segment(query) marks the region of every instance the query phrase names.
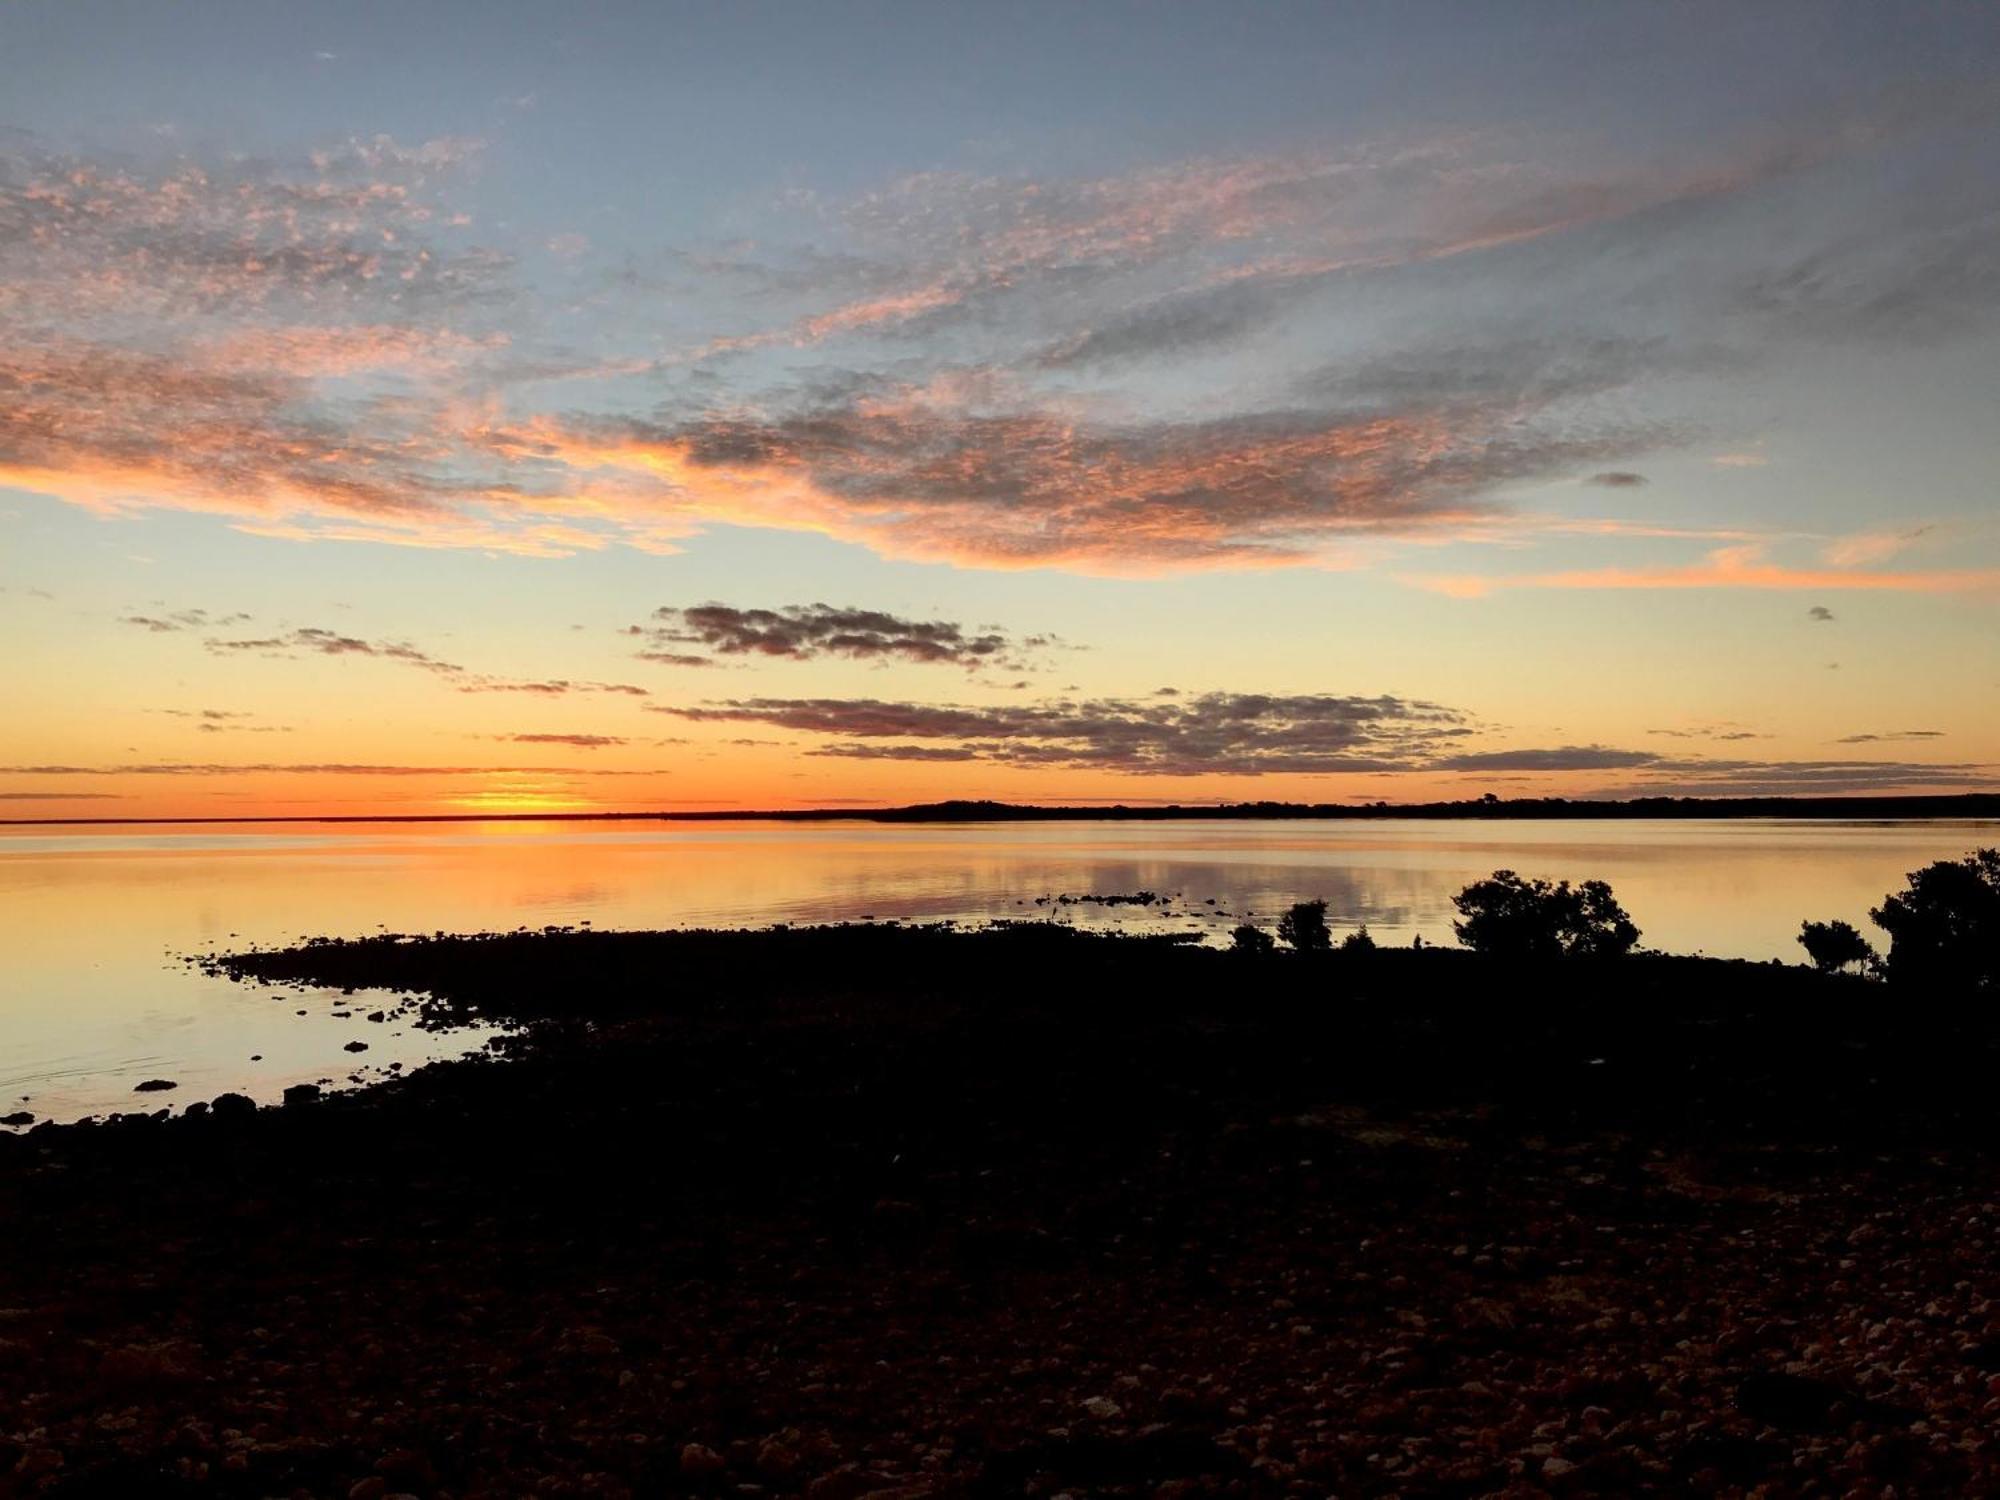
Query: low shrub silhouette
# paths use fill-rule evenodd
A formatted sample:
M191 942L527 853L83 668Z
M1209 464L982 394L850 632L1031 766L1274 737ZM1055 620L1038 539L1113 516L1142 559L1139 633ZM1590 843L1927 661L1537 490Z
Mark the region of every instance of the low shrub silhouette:
M1453 900L1462 920L1454 923L1454 933L1463 945L1483 955L1522 958L1573 957L1616 957L1634 948L1641 933L1603 881L1586 881L1579 886L1526 879L1505 868L1464 888Z
M1796 940L1804 947L1811 962L1821 973L1837 973L1851 966L1868 966L1876 957L1874 949L1856 928L1844 921L1838 919L1828 922L1805 921Z
M1869 914L1874 923L1890 935L1891 947L1881 966L1889 982L1952 991L2000 992L2000 849L1982 848L1956 861L1939 861L1910 873L1906 890L1890 896Z
M1233 951L1255 955L1268 954L1275 949L1275 938L1254 925L1246 923L1238 926L1232 932Z
M1345 936L1338 947L1342 953L1355 955L1373 953L1377 950L1378 946L1370 934L1366 925L1363 924Z
M1280 919L1277 928L1277 937L1302 953L1328 950L1331 945L1331 933L1326 920L1327 902L1322 899L1295 903Z

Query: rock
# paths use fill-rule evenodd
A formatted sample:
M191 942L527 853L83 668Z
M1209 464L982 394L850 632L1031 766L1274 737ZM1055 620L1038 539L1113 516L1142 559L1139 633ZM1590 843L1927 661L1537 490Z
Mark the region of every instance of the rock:
M1749 1438L1715 1434L1703 1434L1690 1440L1673 1455L1673 1472L1684 1479L1711 1469L1728 1482L1744 1484L1791 1458L1791 1450L1787 1445Z
M235 1093L223 1093L210 1102L209 1109L212 1116L218 1119L238 1119L254 1115L257 1111L257 1104L246 1096Z
M1739 1388L1736 1406L1743 1414L1775 1428L1798 1431L1829 1431L1842 1424L1836 1413L1848 1419L1904 1426L1918 1418L1920 1413L1893 1404L1865 1398L1826 1381L1778 1372L1746 1376Z
M1122 1408L1117 1402L1105 1397L1100 1396L1090 1398L1083 1403L1083 1410L1094 1419L1105 1421L1112 1420L1122 1415Z
M557 1352L564 1355L586 1358L611 1358L621 1353L619 1342L592 1326L567 1329L557 1341Z
M384 1480L416 1485L427 1488L435 1485L437 1477L429 1459L420 1451L405 1448L393 1451L379 1459L373 1467Z
M705 1478L720 1474L728 1466L720 1453L704 1444L688 1443L682 1448L679 1459L679 1468L683 1475L692 1478Z
M185 1106L184 1113L185 1117L200 1117L207 1114L209 1110L209 1104L205 1101L196 1100Z
M347 1492L348 1500L383 1500L388 1493L388 1481L380 1475L373 1475L355 1482Z
M175 1089L179 1086L175 1081L159 1079L153 1079L142 1082L134 1087L133 1092L138 1093L146 1093L168 1091Z
M107 1351L99 1361L98 1378L107 1389L123 1393L171 1388L183 1385L194 1377L193 1350L186 1344L176 1340L157 1343L127 1345Z
M1987 1339L1966 1346L1960 1351L1962 1357L1976 1368L1987 1373L2000 1373L2000 1339Z
M17 1111L0 1118L0 1125L15 1126L21 1126L32 1125L37 1117L29 1111Z
M316 1101L322 1095L318 1084L302 1083L286 1088L283 1093L283 1101L287 1106L306 1104Z
M818 1476L807 1485L804 1492L808 1500L858 1500L865 1496L878 1496L899 1486L893 1476L850 1462Z
M63 1469L65 1456L58 1450L43 1446L28 1449L14 1467L14 1476L26 1480L39 1479Z
M357 1053L369 1050L368 1044L357 1040L345 1044L343 1050L350 1053Z
M1846 1398L1846 1393L1829 1382L1782 1373L1762 1373L1746 1377L1740 1385L1736 1405L1739 1411L1757 1421L1782 1429L1804 1429L1823 1428L1829 1425L1833 1406Z
M760 1475L770 1480L787 1480L797 1473L804 1460L801 1444L801 1435L797 1429L788 1428L768 1436L759 1443L755 1456L755 1466Z

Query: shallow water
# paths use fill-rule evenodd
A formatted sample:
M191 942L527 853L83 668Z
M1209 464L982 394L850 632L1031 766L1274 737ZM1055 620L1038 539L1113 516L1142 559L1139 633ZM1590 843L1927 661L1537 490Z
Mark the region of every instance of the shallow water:
M1088 926L1201 931L1218 940L1246 917L1270 924L1290 901L1324 896L1337 930L1364 922L1384 942L1450 942L1451 894L1499 866L1538 876L1608 879L1654 948L1796 962L1799 921L1842 917L1867 930L1866 912L1918 865L2000 840L2000 824L1964 821L1852 822L1753 820L1478 822L1387 821L1077 822L934 826L737 823L623 825L499 823L0 832L0 1116L21 1108L50 1119L186 1103L232 1089L269 1101L291 1082L365 1079L484 1043L485 1033L424 1034L402 1021L366 1023L381 998L282 993L191 972L181 955L328 934L497 930L565 923L630 928L876 919L1048 917ZM1147 891L1174 898L1165 908L1060 903L1059 897ZM177 1082L174 1092L134 1095L134 1085L153 1077Z

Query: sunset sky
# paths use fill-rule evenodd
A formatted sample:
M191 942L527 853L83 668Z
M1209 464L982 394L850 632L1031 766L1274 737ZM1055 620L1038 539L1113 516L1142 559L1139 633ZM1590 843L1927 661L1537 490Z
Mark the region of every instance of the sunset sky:
M934 800L1119 801L1975 790L2000 786L2000 6L1900 5L168 5L67 0L0 11L0 818L829 806Z

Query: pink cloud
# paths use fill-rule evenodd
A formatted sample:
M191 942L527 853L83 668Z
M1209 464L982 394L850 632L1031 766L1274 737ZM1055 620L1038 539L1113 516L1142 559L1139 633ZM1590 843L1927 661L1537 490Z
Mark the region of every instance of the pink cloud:
M1794 568L1765 560L1761 543L1717 549L1699 563L1678 566L1618 567L1510 576L1456 575L1401 575L1400 582L1453 597L1476 598L1504 589L1534 588L1591 590L1728 588L1826 591L1849 590L1925 593L2000 592L2000 568L1911 571L1875 571L1857 568Z

